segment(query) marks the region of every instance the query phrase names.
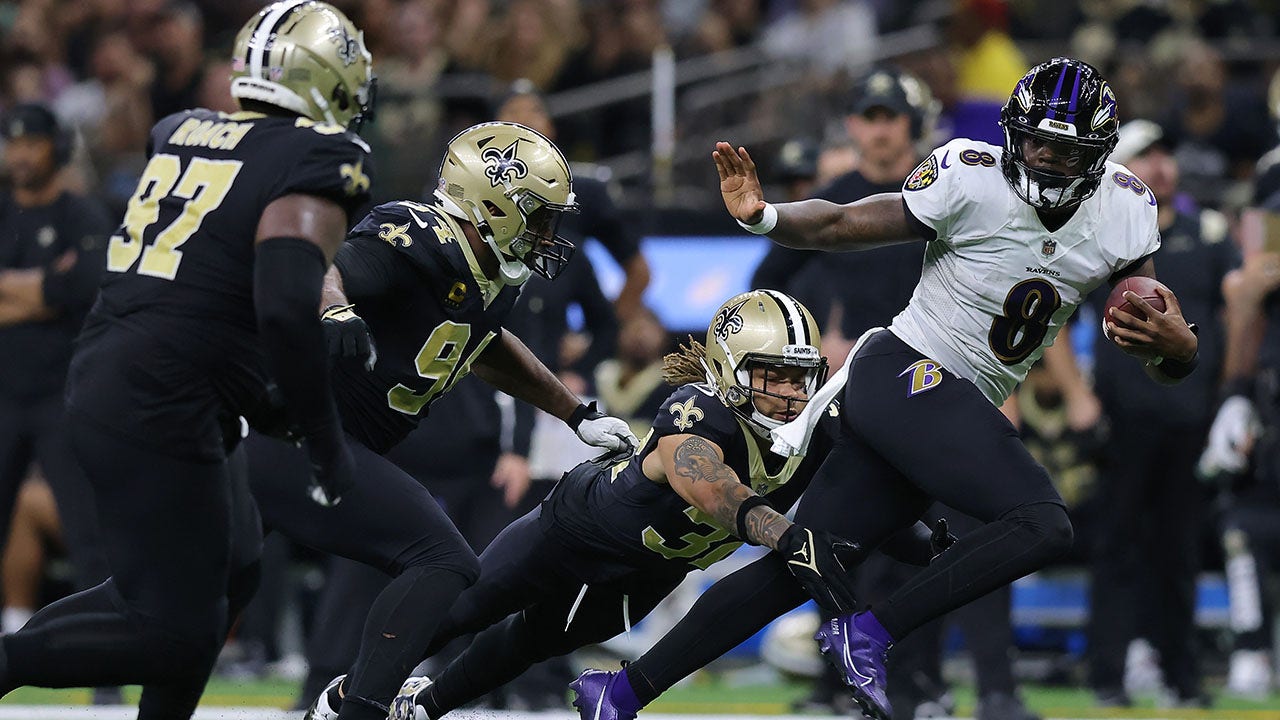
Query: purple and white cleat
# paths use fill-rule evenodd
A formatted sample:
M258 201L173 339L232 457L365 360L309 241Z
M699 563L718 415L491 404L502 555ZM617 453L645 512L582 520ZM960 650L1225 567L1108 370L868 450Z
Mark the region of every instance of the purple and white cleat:
M840 616L826 621L820 626L814 637L818 643L820 651L839 673L865 716L874 720L892 720L892 708L887 698L885 685L886 673L886 654L891 644L881 642L860 630L854 624L854 614Z
M612 701L610 693L614 685L622 675L621 671L614 672L592 669L587 669L577 679L570 683L569 688L576 694L571 704L578 709L581 720L635 720L637 713L617 707Z

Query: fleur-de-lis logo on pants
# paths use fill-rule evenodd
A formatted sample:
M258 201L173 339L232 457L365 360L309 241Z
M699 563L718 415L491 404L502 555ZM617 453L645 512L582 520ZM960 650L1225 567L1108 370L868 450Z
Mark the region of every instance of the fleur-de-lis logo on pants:
M704 418L704 413L702 409L695 406L695 397L690 397L686 402L673 404L669 410L675 417L674 424L677 430L686 430L692 427L695 422Z
M487 166L485 172L490 179L493 187L527 176L528 168L524 161L516 157L518 139L500 151L492 147L484 150L481 156L485 161Z

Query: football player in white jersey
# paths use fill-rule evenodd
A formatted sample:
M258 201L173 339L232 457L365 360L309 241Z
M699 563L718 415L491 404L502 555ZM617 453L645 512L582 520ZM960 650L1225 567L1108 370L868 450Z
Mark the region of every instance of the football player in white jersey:
M1150 256L1160 245L1154 196L1122 166L1106 161L1118 135L1115 95L1096 69L1075 59L1056 58L1035 67L1017 84L1002 113L1004 148L961 138L934 150L907 179L901 193L879 194L845 206L819 200L773 205L767 204L747 150L719 142L714 154L726 208L745 228L787 247L839 251L923 239L927 243L921 278L906 309L884 330L870 330L845 366L841 436L801 501L795 520L873 547L917 519L937 499L987 524L962 538L881 605L855 614L850 607L822 626L815 637L868 717L889 720L892 712L885 694L885 655L892 642L926 622L1042 567L1072 546L1072 529L1061 497L998 408L1084 297L1099 284L1135 274L1155 276ZM642 707L693 668L706 663L807 598L779 558L768 556L715 584L666 638L626 668L629 687ZM1163 383L1178 382L1196 365L1197 340L1172 293L1161 292L1168 309L1160 313L1136 295L1125 296L1147 319L1118 312L1104 322L1116 345L1146 364L1149 375ZM631 714L606 697L583 704L595 717L628 720Z

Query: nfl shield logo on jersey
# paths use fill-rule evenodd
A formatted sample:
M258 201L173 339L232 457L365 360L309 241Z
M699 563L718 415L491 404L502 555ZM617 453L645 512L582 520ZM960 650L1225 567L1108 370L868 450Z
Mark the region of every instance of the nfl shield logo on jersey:
M1052 239L1045 239L1042 243L1041 251L1044 256L1048 257L1053 255L1056 251L1057 241Z

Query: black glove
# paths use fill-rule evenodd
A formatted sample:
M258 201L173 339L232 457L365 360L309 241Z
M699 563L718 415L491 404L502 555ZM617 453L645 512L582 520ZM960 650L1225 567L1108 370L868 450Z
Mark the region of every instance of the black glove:
M945 518L939 518L935 524L930 539L930 543L933 554L931 562L954 544L958 538L949 532L947 522Z
M336 358L363 363L366 370L370 371L374 368L377 358L376 348L368 327L364 320L354 312L354 305L331 305L324 310L321 317L322 326L325 334L329 355Z
M809 594L825 611L836 614L847 614L855 611L857 607L851 572L867 555L861 546L820 530L815 531L793 524L779 539L777 551L786 561L787 567Z
M343 437L341 430L335 432L327 432L308 439L306 445L311 465L312 475L309 495L312 500L323 507L335 507L355 483L355 473L353 457Z

